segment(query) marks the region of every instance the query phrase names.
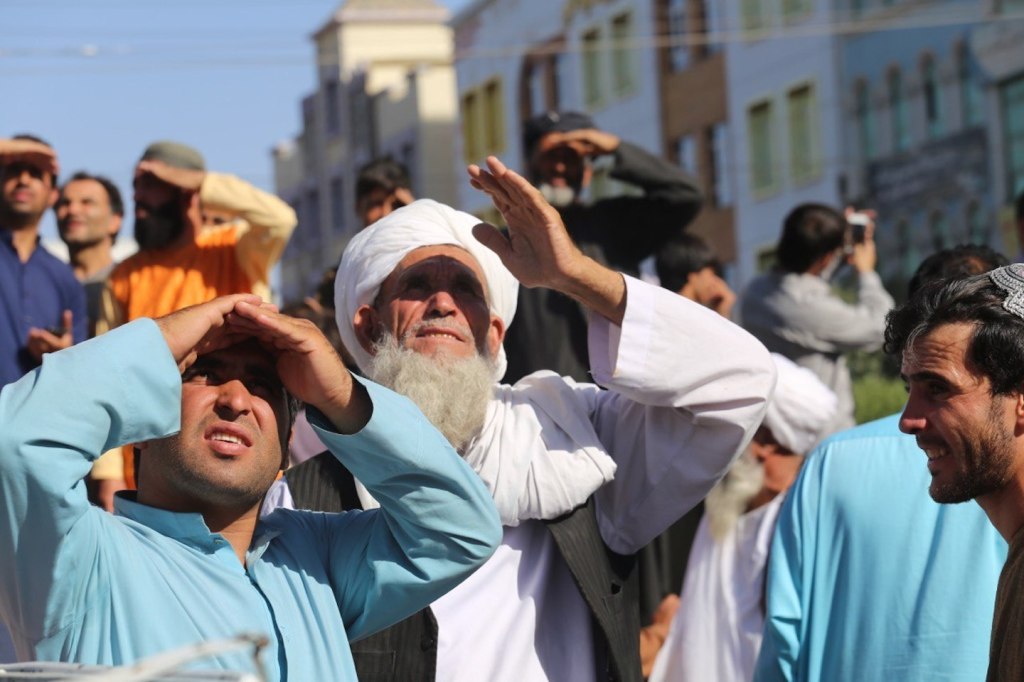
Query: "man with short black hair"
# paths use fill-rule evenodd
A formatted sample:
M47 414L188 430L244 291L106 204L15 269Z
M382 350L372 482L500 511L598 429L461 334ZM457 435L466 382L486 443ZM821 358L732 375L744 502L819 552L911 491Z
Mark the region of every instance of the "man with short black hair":
M252 294L223 297L155 320L138 320L50 358L35 374L4 388L0 400L0 617L10 625L20 659L118 666L189 645L255 631L269 640L258 661L239 653L223 653L194 665L279 680L355 680L348 642L388 626L450 590L492 555L500 535L495 507L480 480L409 401L375 384L354 379L313 322L287 317ZM376 511L335 515L280 510L261 520L256 512L284 462L296 399L306 403L320 438L360 479L381 503ZM129 441L141 450L138 492L119 495L113 516L88 504L81 481L100 452Z
M68 247L70 263L75 275L85 288L90 329L90 336L94 334L96 320L99 313L100 297L108 275L115 265L112 253L112 246L121 228L124 208L120 192L115 184L106 177L78 171L61 187L55 210L60 237Z
M411 190L411 184L407 168L390 156L384 156L372 160L359 169L355 190L356 210L364 228L388 215L394 210L410 203L415 200Z
M0 386L14 381L41 363L43 354L65 348L87 337L87 320L84 290L67 266L39 246L39 224L46 211L57 199L56 187L58 168L57 155L49 144L34 135L20 135L10 139L0 139Z
M837 682L898 679L902 682L930 682L935 679L978 680L986 670L996 581L1006 559L1006 545L976 505L936 505L927 494L929 479L914 439L898 429L898 413L832 436L811 454L782 509L770 552L764 638L755 678L759 682L790 682L794 680L826 680ZM964 245L934 253L921 263L911 280L910 295L930 282L972 276L1006 264L1008 259L984 246Z
M664 287L714 310L724 317L729 318L736 299L735 293L721 277L721 265L708 243L698 236L688 233L681 233L664 245L656 254L655 265L660 284Z
M1017 263L966 279L927 285L889 315L886 330L886 350L902 358L901 373L908 386L908 401L900 420L900 430L915 436L918 446L925 452L931 479L929 494L939 503L957 503L975 499L1010 547L997 590L987 680L1024 680L1024 492L1024 368L1024 264Z
M873 234L873 223L867 226L863 240L854 242L845 215L828 206L810 203L797 206L786 216L776 252L777 267L751 281L741 296L740 311L741 323L773 352L777 352L810 369L836 394L839 404L833 423L826 434L855 426L852 382L844 354L856 350L875 350L881 346L885 315L894 304L876 271L877 254ZM857 275L857 301L849 304L831 290L830 281L843 262L850 262Z

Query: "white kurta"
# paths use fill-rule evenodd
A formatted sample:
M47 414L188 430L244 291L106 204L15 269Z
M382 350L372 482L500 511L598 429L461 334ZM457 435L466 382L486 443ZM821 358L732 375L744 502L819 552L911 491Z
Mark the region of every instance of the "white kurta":
M693 544L681 593L680 605L665 642L657 657L649 682L684 682L710 680L721 682L749 682L753 677L755 664L761 643L764 620L765 575L769 548L784 495L778 495L769 503L741 516L732 532L720 541L715 541L709 532L708 517L702 518Z
M626 276L627 304L622 327L594 314L589 320L589 349L594 380L608 390L543 373L528 376L514 386L497 386L482 434L469 445L465 457L494 494L504 518L514 508L525 518L553 518L585 501L595 487L597 522L604 542L617 553L630 554L643 547L696 504L726 472L762 420L776 372L768 353L754 337L706 308L665 290ZM506 527L503 544L481 570L434 605L439 631L437 681L595 680L589 612L549 534L539 521L526 520L517 528ZM615 463L614 479L600 486L601 460L607 456ZM580 470L593 481L580 487L573 471ZM276 493L277 502L287 504L289 495Z

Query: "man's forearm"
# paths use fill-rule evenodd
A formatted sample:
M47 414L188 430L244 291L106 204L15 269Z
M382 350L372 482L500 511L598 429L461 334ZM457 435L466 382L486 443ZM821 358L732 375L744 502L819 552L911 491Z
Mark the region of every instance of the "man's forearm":
M168 435L177 429L180 416L180 376L153 321L142 320L98 338L45 357L42 367L0 391L0 558L0 615L17 614L19 631L26 636L37 636L54 624L45 622L52 585L52 572L61 553L77 553L76 566L90 566L89 547L81 544L91 538L82 518L90 508L82 481L99 455L114 445Z
M344 588L373 602L361 603L341 598L339 604L348 633L353 637L376 630L406 616L444 594L490 557L501 538L501 528L493 502L484 484L410 401L373 383L361 380L373 405L371 420L356 435L344 436L333 431L316 409L307 414L318 436L380 503L380 516L374 523L362 553L355 552L349 538L341 537L330 548L333 569L344 575L361 577L357 584L350 579ZM373 571L365 571L366 562L376 567Z
M621 325L625 314L627 293L626 287L622 274L614 271L581 254L579 263L570 276L553 288L572 298L589 310L601 315L616 325Z

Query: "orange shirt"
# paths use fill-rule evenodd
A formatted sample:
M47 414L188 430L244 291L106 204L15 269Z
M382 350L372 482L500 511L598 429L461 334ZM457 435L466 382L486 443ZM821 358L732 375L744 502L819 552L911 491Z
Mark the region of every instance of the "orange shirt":
M203 230L194 243L175 248L140 252L122 262L111 273L107 284L120 309L124 322L143 317L159 317L188 306L208 301L220 295L253 291L253 282L239 265L235 247L238 241L237 228L231 225Z

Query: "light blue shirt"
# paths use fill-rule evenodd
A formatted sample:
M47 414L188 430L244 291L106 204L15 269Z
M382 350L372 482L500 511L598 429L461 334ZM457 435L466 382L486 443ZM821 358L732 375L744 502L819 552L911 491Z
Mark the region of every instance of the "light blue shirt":
M74 348L46 356L42 367L0 392L0 618L8 623L20 658L119 665L174 648L254 630L270 637L263 661L271 679L304 681L356 679L347 639L367 635L417 611L455 586L492 554L502 536L495 508L482 482L408 400L366 381L373 404L372 420L356 435L340 436L312 417L319 436L381 503L381 510L332 514L280 510L258 524L244 567L225 538L210 532L199 513L173 513L118 498L116 517L89 505L83 481L94 459L112 446L167 436L180 428L181 376L155 323L141 319ZM254 671L251 655L242 652L203 659L196 667Z
M898 414L833 436L811 454L785 501L771 548L767 592L767 621L755 679L761 682L780 680L838 681L897 680L901 682L972 681L985 680L996 585L1008 548L977 504L939 505L928 494L930 479L924 455L912 437L898 432Z

